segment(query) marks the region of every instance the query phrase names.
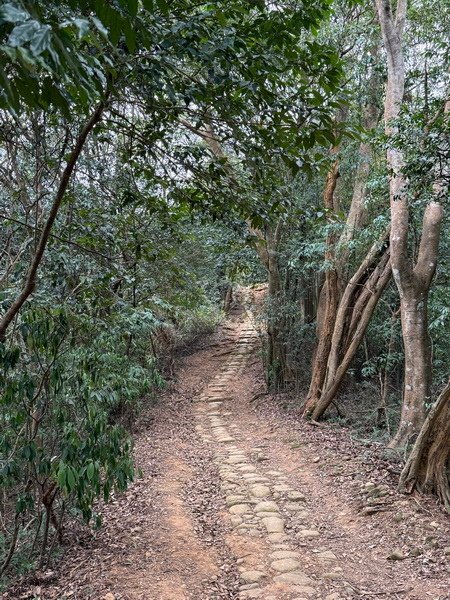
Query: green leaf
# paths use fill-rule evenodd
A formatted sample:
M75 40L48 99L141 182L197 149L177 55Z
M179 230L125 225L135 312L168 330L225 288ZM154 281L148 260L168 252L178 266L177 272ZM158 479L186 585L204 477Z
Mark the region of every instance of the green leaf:
M88 464L86 471L89 481L92 481L95 471L95 467L93 463L92 462Z
M136 47L136 35L135 31L127 21L124 21L123 26L125 37L126 44L128 49L130 53L133 53Z
M134 17L137 15L138 9L138 0L120 0L121 5L128 9L129 13Z
M67 474L67 469L65 464L64 463L60 463L59 469L57 475L57 483L61 490L63 490L66 488Z
M75 488L76 482L75 472L73 468L74 467L68 467L67 472L67 487L69 491L71 491Z

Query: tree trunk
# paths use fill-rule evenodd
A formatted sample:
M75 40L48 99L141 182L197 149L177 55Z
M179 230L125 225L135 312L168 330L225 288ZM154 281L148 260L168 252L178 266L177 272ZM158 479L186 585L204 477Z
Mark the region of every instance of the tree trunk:
M268 299L270 312L267 325L267 362L266 366L268 387L277 390L284 386L287 376L287 370L286 347L283 339L284 329L284 319L279 313L279 304L282 287L278 261L278 249L281 238L282 224L279 222L274 229L270 226L266 227L265 232L250 227L253 234L258 238L257 249L259 257L267 272L268 284Z
M355 176L352 199L346 221L345 228L340 237L337 246L337 269L341 279L345 281L349 276L349 267L348 263L349 251L349 244L354 238L357 231L363 226L366 219L367 212L365 204L367 185L373 154L371 145L367 139L360 142L358 156L359 160ZM368 83L368 89L369 97L363 111L362 125L369 135L370 130L377 126L380 115L375 101L380 90L380 78L377 70L373 67ZM375 59L380 51L378 43L371 49L371 53Z
M0 320L0 342L4 341L8 327L19 312L21 308L28 298L34 292L38 270L43 257L52 228L56 219L63 200L74 169L82 150L91 131L100 120L105 108L107 99L99 103L92 115L84 125L77 138L74 146L70 154L60 180L49 214L45 223L29 266L22 289Z
M367 287L370 291L357 325L355 332L350 341L349 345L332 378L329 378L329 383L313 410L308 414L315 420L320 419L335 397L339 389L345 375L363 339L373 313L379 300L391 277L391 268L389 260L389 252L387 249L379 264L373 272L371 277L367 283Z
M325 261L331 263L325 275L325 281L320 294L317 323L317 344L314 352L310 385L304 407L304 414L309 415L315 407L321 396L323 386L325 381L327 365L336 317L337 308L339 299L339 290L338 275L334 264L335 254L334 246L336 241L335 236L332 232L327 235L325 257ZM339 162L335 160L328 174L324 192L324 208L331 213L336 209L334 195L339 174ZM320 313L323 309L323 318ZM337 152L337 147L332 151Z
M372 292L373 287L376 286L377 280L381 275L386 263L386 248L388 241L388 230L377 243L373 245L355 273L346 286L339 304L332 341L332 346L327 367L327 387L332 384L339 364L346 352L354 336L354 332ZM382 269L378 268L382 264Z
M421 429L418 437L401 474L399 484L399 489L404 492L409 493L416 489L423 493L433 493L437 495L446 508L450 513L450 498L449 479L447 471L450 459L450 379L429 413Z
M414 288L405 290L401 304L401 313L405 360L405 372L402 409L400 422L397 432L390 445L394 447L406 447L420 429L425 418L425 402L429 401L431 378L431 342L428 332L427 305L427 293Z
M418 256L415 267L409 255L408 244L409 208L403 166L404 161L402 151L392 146L387 149L387 161L391 173L389 182L391 215L391 233L390 237L392 272L399 291L403 339L405 351L405 367L403 405L399 429L390 444L391 447L404 447L417 435L423 422L426 402L429 398L431 378L431 354L429 346L428 331L427 306L429 289L436 267L441 223L443 218L443 210L440 204L433 202L426 207ZM395 120L399 117L404 95L405 71L402 44L403 31L406 17L406 0L398 0L396 14L394 18L390 0L376 0L378 15L387 56L388 74L384 114L386 136L391 137L396 134Z
M330 358L333 364L331 373L335 373L342 348L341 344L342 330L336 338L336 328L345 327L346 319L338 314L342 309L342 295L348 287L344 284L348 278L348 270L349 244L364 222L367 212L364 204L367 183L372 155L372 149L368 142L362 141L359 148L359 161L356 173L352 198L344 230L337 241L335 239L327 240L327 252L325 259L333 264L333 269L327 271L325 282L321 291L317 313L317 336L318 340L314 353L310 386L304 406L304 416L310 416L314 411L324 391L330 384ZM378 112L374 102L378 85L378 77L374 69L369 79L370 97L364 109L363 124L366 129L372 129L378 122ZM328 175L327 186L339 174L332 169L338 169L337 161ZM331 198L326 199L327 189L326 187L325 204L336 210L333 187ZM350 307L344 300L345 315Z
M391 270L389 262L389 251L387 247L388 233L387 231L378 243L374 244L356 272L350 280L343 293L336 312L329 353L327 362L325 366L325 377L321 394L317 397L315 403L311 400L304 408L304 417L314 416L314 420L320 418L334 399L349 366L356 353L366 331L373 313L380 297L387 285L391 276Z

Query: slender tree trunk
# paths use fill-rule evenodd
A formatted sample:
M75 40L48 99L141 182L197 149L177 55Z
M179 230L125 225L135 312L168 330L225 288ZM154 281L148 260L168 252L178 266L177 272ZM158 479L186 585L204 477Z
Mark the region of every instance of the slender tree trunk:
M309 414L319 400L325 380L328 358L331 348L331 343L339 298L339 291L338 276L335 266L335 252L334 248L336 241L334 233L331 232L327 234L325 260L331 264L325 275L325 281L320 294L318 310L317 327L317 344L314 352L310 385L304 407L304 414ZM324 208L331 213L336 208L334 195L339 175L339 162L335 159L327 176L324 193ZM332 152L337 153L338 148L334 148Z
M251 231L257 238L257 251L261 261L267 271L268 289L268 300L270 313L267 325L267 362L266 367L268 388L279 389L284 386L287 376L287 365L285 341L283 337L284 333L284 319L279 313L279 306L282 284L278 261L278 250L281 238L282 225L280 221L275 227L267 226L264 232L249 226Z
M320 419L335 397L340 387L344 377L363 339L373 313L379 300L391 277L391 269L389 261L389 252L386 251L368 283L367 286L370 292L360 317L354 334L345 353L327 387L313 409L309 414L315 420Z
M18 313L25 302L34 291L36 284L37 273L45 251L52 228L56 219L72 174L79 157L87 139L92 130L100 120L105 108L105 101L102 101L96 108L92 115L84 125L79 134L61 177L55 197L48 216L36 246L35 251L25 278L24 284L22 289L0 320L0 342L4 341L7 329Z
M405 369L402 413L398 431L389 446L394 447L406 447L418 433L424 420L426 403L429 399L431 378L431 354L429 345L427 312L428 294L436 267L441 223L443 218L443 210L440 204L433 202L427 206L424 214L422 233L418 257L415 266L409 255L408 244L409 210L405 178L403 172L404 159L401 150L392 146L387 149L387 161L391 173L389 182L391 215L391 257L393 276L399 291L403 340L405 351ZM388 75L384 114L386 135L392 137L397 133L395 121L399 116L403 100L405 73L402 43L403 32L406 16L406 0L398 0L396 13L394 17L390 0L376 0L378 15L387 56Z
M433 493L437 495L446 508L450 513L450 497L449 480L447 471L450 459L450 380L429 413L422 427L400 477L399 490L409 493L416 489L423 493Z
M350 307L346 293L350 287L344 283L348 278L348 270L349 244L364 222L366 215L365 201L367 181L372 157L372 148L368 142L362 141L359 148L359 161L355 177L352 199L344 230L338 239L327 240L327 252L325 259L334 265L327 273L325 283L321 291L317 315L317 333L318 341L314 353L310 386L304 408L304 416L310 416L315 410L324 391L331 383L343 350L342 341ZM378 77L375 71L371 74L369 81L370 97L364 109L363 124L366 129L372 129L378 122L378 112L374 102L378 85ZM335 174L332 169L328 176L328 185ZM328 199L328 204L336 208L334 198ZM354 288L350 296L356 294L360 291ZM340 332L336 336L336 329ZM336 161L334 168L338 166Z
M386 263L388 235L388 230L377 243L373 245L345 288L338 309L335 327L333 332L332 345L327 367L327 388L332 383L341 360L353 338L355 329L359 321L378 279L382 274Z
M386 232L378 243L374 244L345 288L337 310L332 335L329 355L325 369L325 376L322 392L315 402L310 402L304 409L304 417L314 416L314 420L320 418L334 399L339 389L343 379L355 355L367 329L372 315L381 296L391 277L391 270L389 261L388 232Z

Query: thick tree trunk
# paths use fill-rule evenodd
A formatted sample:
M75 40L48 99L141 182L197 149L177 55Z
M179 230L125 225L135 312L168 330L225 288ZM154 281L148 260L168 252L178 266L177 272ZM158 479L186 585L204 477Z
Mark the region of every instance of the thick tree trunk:
M418 434L425 415L425 406L429 398L431 375L431 355L428 333L427 306L429 289L436 267L441 223L443 218L443 208L437 203L428 204L424 214L422 233L418 257L415 267L409 256L408 244L409 208L406 190L407 183L403 173L404 160L401 150L390 146L387 151L387 161L391 173L389 182L391 215L391 258L393 275L399 291L403 338L405 351L405 367L403 405L400 424L397 433L391 442L390 447L404 447ZM396 134L395 120L399 117L404 94L405 72L402 45L403 30L406 16L406 0L399 0L394 18L390 0L376 0L379 20L387 55L388 75L384 114L386 135L391 137Z
M414 269L406 256L407 248L407 236L402 249L397 246L403 234L399 220L405 218L405 203L402 205L394 207L392 227L401 232L393 242L397 252L392 261L394 278L400 293L400 307L405 358L404 386L401 419L397 432L390 444L392 448L407 446L419 432L425 417L426 404L430 402L430 392L432 368L431 342L429 337L427 308L430 285L436 268L440 230L443 217L443 210L440 204L432 203L427 206L424 215L422 233L418 256Z
M429 413L421 429L418 437L400 476L399 487L401 491L409 493L416 489L423 493L435 493L450 513L450 498L449 479L447 470L450 462L450 380Z
M431 342L428 331L427 306L427 293L422 290L405 289L401 304L401 312L405 359L405 370L403 399L400 423L396 434L391 443L391 447L406 447L420 429L425 418L425 403L429 401L431 378Z

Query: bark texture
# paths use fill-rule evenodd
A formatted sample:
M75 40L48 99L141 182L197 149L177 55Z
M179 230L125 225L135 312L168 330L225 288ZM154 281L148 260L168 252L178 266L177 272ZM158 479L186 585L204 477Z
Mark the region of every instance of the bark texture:
M409 255L408 244L409 208L406 190L407 183L403 173L403 156L401 150L392 146L387 149L387 161L391 173L389 182L391 217L391 232L390 239L392 272L399 291L402 330L405 353L405 368L402 413L398 430L391 443L391 447L406 447L418 433L425 417L425 406L429 399L431 379L431 348L428 330L427 308L429 289L436 268L440 229L443 216L443 210L439 203L431 203L425 210L422 233L418 256L415 266ZM395 120L399 117L404 95L405 71L402 44L402 38L406 15L406 0L399 0L395 17L393 12L390 0L376 0L377 11L387 56L388 74L384 115L386 134L391 137L397 132Z
M310 385L303 411L308 415L316 405L320 398L326 375L328 357L331 349L331 343L336 317L336 313L339 300L339 287L338 276L334 262L334 248L336 241L334 233L329 233L326 242L325 261L331 265L326 272L324 284L321 291L319 302L317 324L317 344L314 352ZM336 208L335 191L339 174L339 162L335 159L327 176L324 194L324 207L331 214Z
M410 493L415 489L426 494L435 493L446 508L450 513L450 495L448 469L450 458L450 380L429 413L423 425L403 470L400 477L399 486L401 491Z
M383 254L380 260L371 274L365 286L365 292L360 296L359 301L364 297L364 302L360 303L362 311L358 312L358 318L354 318L352 324L352 335L348 335L345 350L341 359L333 364L334 371L328 378L326 387L311 413L313 419L318 420L324 413L328 407L333 401L363 339L373 313L379 300L391 277L391 268L389 260L389 250L387 249ZM341 324L342 322L340 318L337 322L338 327L342 329ZM352 310L352 316L355 317L355 312Z

